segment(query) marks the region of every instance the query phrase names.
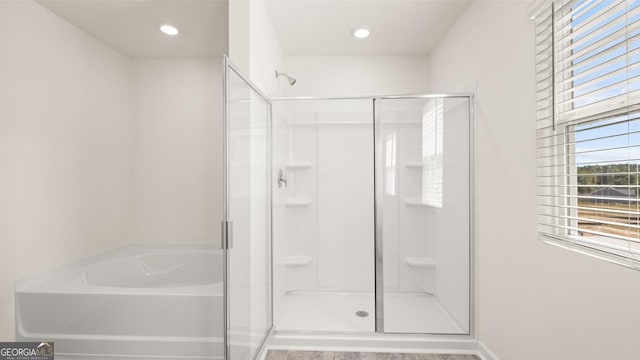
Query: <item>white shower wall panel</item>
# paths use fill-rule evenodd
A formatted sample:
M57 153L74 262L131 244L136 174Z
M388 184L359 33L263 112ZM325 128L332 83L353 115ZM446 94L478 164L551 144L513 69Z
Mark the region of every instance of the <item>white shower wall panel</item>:
M373 235L374 231L373 206L373 122L371 101L359 100L355 101L311 101L275 102L275 118L281 118L280 126L287 130L280 131L284 141L274 143L274 153L281 153L280 167L288 181L288 187L274 188L274 198L283 205L284 221L275 220L275 232L282 234L283 238L275 238L275 258L283 273L281 281L276 280L276 287L282 291L296 290L373 291ZM283 229L278 229L278 224L282 224Z
M432 208L422 206L418 207L410 206L406 201L422 197L422 173L421 168L413 168L408 165L417 161L422 162L422 147L424 146L422 136L423 131L421 122L415 120L423 118L421 112L405 111L398 113L397 125L398 145L398 165L396 171L399 178L399 194L397 198L399 205L398 229L399 263L399 291L413 291L434 293L433 282L434 268L409 267L407 259L418 257L433 259L436 255L434 251L435 239L429 235L428 229L434 228L437 224L429 213ZM391 290L389 285L385 284L386 290Z
M317 132L315 126L303 125L299 126L289 126L287 144L287 165L299 162L306 162L310 164L309 169L291 170L283 166L288 182L287 188L278 191L285 194L285 202L297 199L303 199L310 202L307 206L286 207L285 216L286 223L283 254L286 258L305 256L309 258L308 263L297 266L287 266L286 271L286 290L317 290L318 265L317 246L318 241L317 204L317 155L316 151L317 145ZM309 114L299 113L294 116L298 122Z
M366 122L371 119L366 114L349 114L352 120L357 120L359 124L318 125L318 245L318 284L321 289L360 291L372 290L374 269L373 264L374 255L372 243L374 234L373 201L373 181L372 177L373 161L373 137L372 126ZM331 114L338 121L345 121L349 119L338 119L348 114ZM356 116L365 119L352 119Z
M287 137L287 128L283 117L278 112L272 111L272 159L273 163L272 170L272 223L273 265L272 269L273 273L273 293L274 323L276 319L276 314L281 314L281 307L284 302L284 296L286 269L284 262L284 251L285 245L282 240L285 238L285 219L286 207L284 202L285 198L285 194L281 191L277 181L278 175L278 170L283 168L286 160L285 144Z
M384 230L383 246L384 266L384 286L386 291L413 292L421 292L434 293L434 279L435 270L431 267L415 267L409 266L407 259L414 258L427 258L432 260L435 256L435 241L430 234L429 229L433 229L437 224L428 207L420 206L411 206L408 202L420 199L422 191L422 176L421 169L410 165L422 162L422 124L419 120L423 115L418 111L409 111L403 108L396 111L385 111L380 115L384 120L382 132L383 151L393 152L385 157L385 181L380 185L385 187L382 208L382 219Z

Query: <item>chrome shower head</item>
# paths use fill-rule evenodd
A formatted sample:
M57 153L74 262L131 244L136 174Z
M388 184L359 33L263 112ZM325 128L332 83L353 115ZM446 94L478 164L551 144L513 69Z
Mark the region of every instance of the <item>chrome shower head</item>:
M276 71L275 70L276 78L278 78L282 76L286 77L288 82L290 86L293 86L296 82L297 80L294 78L285 73L282 72Z

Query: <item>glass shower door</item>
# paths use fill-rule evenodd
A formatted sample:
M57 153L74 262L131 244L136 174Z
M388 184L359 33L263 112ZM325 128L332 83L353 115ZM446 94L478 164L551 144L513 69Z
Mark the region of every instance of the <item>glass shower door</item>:
M412 98L385 98L376 100L376 196L377 296L377 331L391 333L469 334L470 330L470 144L470 97L416 97Z
M225 347L225 360L251 360L257 356L272 326L271 295L271 235L270 122L271 104L227 62L225 68L225 101L226 105L225 128L225 172L223 240L223 248L228 248L225 252L225 322L226 326Z

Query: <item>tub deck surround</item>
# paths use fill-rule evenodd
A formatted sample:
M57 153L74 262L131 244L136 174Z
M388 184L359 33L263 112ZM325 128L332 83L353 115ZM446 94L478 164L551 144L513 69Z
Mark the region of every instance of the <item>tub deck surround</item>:
M462 354L427 354L405 353L360 352L337 352L315 351L299 351L277 350L269 350L266 356L265 360L480 360L479 356Z
M16 282L16 339L23 341L38 341L48 339L56 342L56 352L63 355L86 354L94 356L143 356L177 359L185 357L222 358L223 324L222 251L212 245L146 245L129 245L75 261Z

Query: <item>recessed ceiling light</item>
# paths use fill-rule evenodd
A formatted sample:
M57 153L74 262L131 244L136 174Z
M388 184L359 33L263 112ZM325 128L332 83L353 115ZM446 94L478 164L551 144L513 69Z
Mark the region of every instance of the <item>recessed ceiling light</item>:
M358 28L356 28L352 30L352 35L357 38L359 39L363 39L366 38L370 35L370 31L366 28L362 27Z
M171 36L175 36L179 34L179 30L174 26L167 24L162 24L161 26L160 24L160 29L163 33Z

